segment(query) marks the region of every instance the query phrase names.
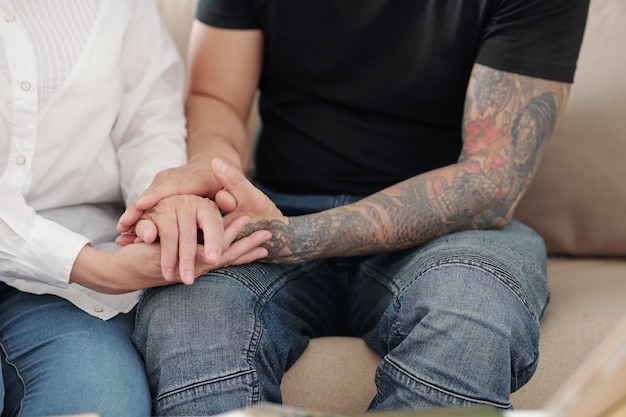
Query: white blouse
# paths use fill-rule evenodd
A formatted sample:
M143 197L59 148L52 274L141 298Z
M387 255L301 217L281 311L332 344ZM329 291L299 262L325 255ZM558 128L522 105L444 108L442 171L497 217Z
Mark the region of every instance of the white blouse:
M0 0L0 280L23 291L60 295L91 314L106 319L130 310L138 299L138 292L117 296L98 294L76 284L68 285L70 272L78 253L88 242L107 250L115 250L115 224L124 204L133 201L150 183L158 171L186 163L184 138L186 134L182 100L184 74L182 62L152 0Z

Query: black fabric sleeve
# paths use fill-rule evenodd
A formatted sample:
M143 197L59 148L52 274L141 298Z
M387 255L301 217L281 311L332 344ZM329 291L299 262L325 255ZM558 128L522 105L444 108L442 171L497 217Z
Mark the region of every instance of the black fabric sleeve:
M476 62L500 70L540 78L570 83L573 81L588 12L589 0L502 0L494 2L494 9L481 40Z
M255 14L252 0L199 0L195 18L203 23L212 26L228 29L255 29L259 28L259 24Z

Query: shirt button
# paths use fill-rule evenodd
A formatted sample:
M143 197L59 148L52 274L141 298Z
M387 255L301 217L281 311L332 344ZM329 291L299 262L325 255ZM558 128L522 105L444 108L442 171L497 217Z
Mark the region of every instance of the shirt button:
M14 15L5 15L5 21L9 23L15 21L16 19Z
M104 307L100 305L95 305L93 309L95 313L102 313L104 311Z
M20 88L24 91L28 91L30 90L32 85L31 84L29 81L22 81L20 84Z
M19 165L24 165L26 162L26 157L22 155L20 155L16 157L16 163Z

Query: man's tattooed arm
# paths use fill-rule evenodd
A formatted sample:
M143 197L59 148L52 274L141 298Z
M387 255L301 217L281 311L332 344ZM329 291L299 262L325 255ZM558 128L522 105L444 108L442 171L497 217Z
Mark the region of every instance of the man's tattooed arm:
M274 234L267 246L269 255L264 262L295 262L326 257L363 255L403 249L419 245L439 236L460 230L504 227L511 219L514 211L536 170L544 144L551 135L564 108L568 97L569 85L496 70L477 64L469 81L463 120L463 147L458 163L413 177L370 196L356 203L309 215L256 222L250 225L251 229L268 229Z

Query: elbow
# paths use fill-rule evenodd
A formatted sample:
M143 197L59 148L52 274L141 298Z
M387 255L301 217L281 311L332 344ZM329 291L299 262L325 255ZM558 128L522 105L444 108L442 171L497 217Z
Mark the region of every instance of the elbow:
M474 205L475 211L471 221L471 227L475 229L504 229L513 219L515 210L521 197L520 193L514 193L511 189L501 188L497 191L487 195L482 193L482 198L479 203ZM492 191L497 190L493 186Z
M506 227L511 221L512 220L512 216L508 217L509 216L502 218L503 217L498 218L494 218L490 223L491 223L489 227L489 228L494 229L502 229Z
M482 214L479 222L484 228L491 229L503 229L513 220L515 211L521 197L519 194L513 195L508 192L503 198L499 199L489 206Z

